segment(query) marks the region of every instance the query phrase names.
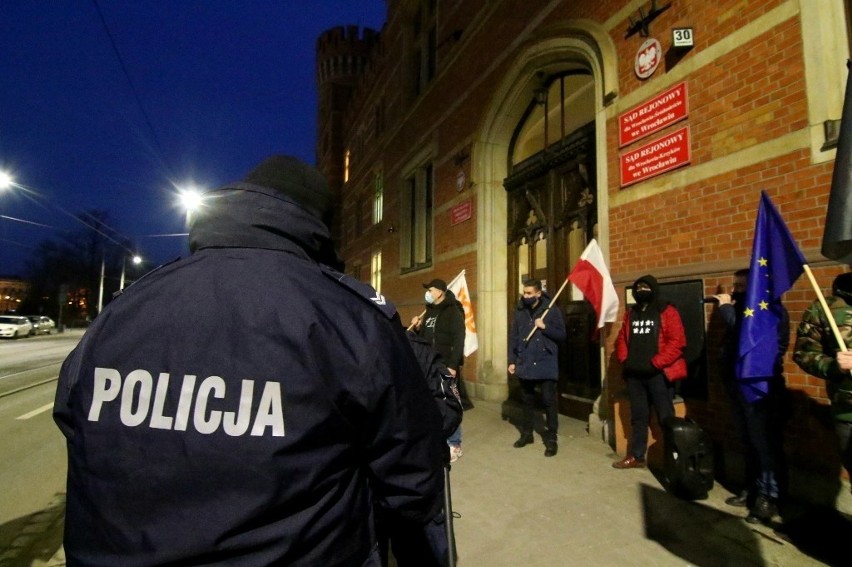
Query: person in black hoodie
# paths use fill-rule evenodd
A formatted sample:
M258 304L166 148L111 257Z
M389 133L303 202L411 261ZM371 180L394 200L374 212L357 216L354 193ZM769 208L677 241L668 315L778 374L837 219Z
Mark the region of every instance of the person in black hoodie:
M370 287L328 266L337 263L327 225L333 197L320 172L291 156L273 156L263 161L244 180L210 192L190 227L190 256L157 269L124 290L99 315L61 368L53 416L67 440L68 472L64 546L69 565L141 567L151 565L200 565L378 566L380 562L373 522L374 501L390 514L419 528L432 521L441 509L446 446L440 416L393 305Z
M422 317L416 316L412 319L410 328L428 342L440 356L442 361L456 380L463 405L466 409L473 406L467 397L461 372L464 359L465 324L463 307L449 289L445 281L440 279L434 279L428 283L424 283L426 308ZM462 435L460 426L448 439L452 463L463 455L461 447Z
M540 389L540 398L545 408L546 428L543 437L546 458L557 454L558 415L556 395L556 388L559 376L558 359L558 342L564 340L567 336L562 313L543 291L541 281L532 279L524 282L523 295L515 312L510 334L508 373L518 376L521 387L523 406L523 417L520 437L514 444L514 448L521 448L533 442L534 410L537 398L536 387ZM531 331L535 331L528 339Z
M683 353L686 346L686 338L680 315L674 305L661 301L658 282L652 275L645 275L636 280L631 287L636 304L625 310L623 322L617 337L615 347L617 360L621 363L630 401L630 413L631 433L627 456L611 465L617 469L642 468L646 466L645 456L650 418L650 405L654 405L659 423L664 423L667 418L674 415L674 381L686 378L688 369Z

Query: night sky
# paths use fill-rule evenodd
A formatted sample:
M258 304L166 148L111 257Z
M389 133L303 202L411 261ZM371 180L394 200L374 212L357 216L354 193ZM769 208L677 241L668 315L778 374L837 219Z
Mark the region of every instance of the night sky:
M167 236L186 232L184 211L176 206L175 188L190 185L211 189L242 178L252 166L271 153L289 153L314 164L316 129L315 45L319 34L332 27L349 24L380 30L386 15L385 0L0 0L0 167L27 189L0 190L0 275L26 275L26 261L41 240L60 237L70 229L84 228L71 215L93 209L108 211L111 227L130 238L150 268L187 253L187 237Z

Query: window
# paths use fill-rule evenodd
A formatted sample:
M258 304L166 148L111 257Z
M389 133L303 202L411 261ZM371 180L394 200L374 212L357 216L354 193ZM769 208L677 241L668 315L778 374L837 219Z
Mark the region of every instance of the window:
M412 36L411 70L413 82L413 91L416 96L420 95L435 76L436 70L436 58L437 28L436 24L437 0L421 0L411 24Z
M382 259L382 251L376 251L372 253L371 264L371 284L378 293L381 293L381 281Z
M565 140L574 132L594 118L594 80L590 73L584 70L575 70L553 77L540 76L542 84L540 90L541 100L532 100L521 128L515 135L512 152L512 164L516 165L546 149Z
M405 180L402 194L401 221L401 268L406 269L412 269L431 265L432 255L433 207L433 168L430 163L419 168Z
M349 181L350 167L350 159L351 153L349 149L347 149L344 154L343 173L343 182L345 183Z
M377 224L381 222L383 218L383 177L382 172L378 172L375 177L373 207L373 224Z

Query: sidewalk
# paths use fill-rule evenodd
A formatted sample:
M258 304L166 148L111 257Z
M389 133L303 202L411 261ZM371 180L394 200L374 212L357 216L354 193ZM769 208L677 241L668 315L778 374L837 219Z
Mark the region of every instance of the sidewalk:
M723 504L729 493L717 483L706 500L696 502L682 501L666 493L652 471L646 469L614 470L610 465L617 457L606 443L585 433L586 423L560 416L559 453L547 459L538 433L535 444L517 450L511 446L518 436L516 427L502 417L502 404L476 401L476 408L464 413L463 457L451 468L451 484L454 511L462 516L454 521L460 565L497 567L573 565L632 566L796 566L849 564L848 551L844 551L845 563L839 558L841 541L847 549L852 533L852 523L835 511L813 510L791 506L781 535L768 526L754 526L744 522L745 510ZM846 536L831 534L831 529L845 531Z
M584 422L560 416L559 454L547 459L538 433L534 444L517 450L511 446L519 434L516 428L502 417L502 404L477 400L475 409L464 412L464 455L451 469L451 486L454 509L459 565L477 567L550 567L564 565L636 567L731 566L760 566L801 567L848 564L848 542L852 540L852 521L833 510L814 510L794 505L785 519L785 528L778 532L767 526L754 526L744 522L745 510L723 504L730 493L717 483L706 500L695 502L682 501L666 493L652 471L644 469L616 470L609 465L617 458L608 445L586 433ZM66 564L61 547L45 567L60 567Z

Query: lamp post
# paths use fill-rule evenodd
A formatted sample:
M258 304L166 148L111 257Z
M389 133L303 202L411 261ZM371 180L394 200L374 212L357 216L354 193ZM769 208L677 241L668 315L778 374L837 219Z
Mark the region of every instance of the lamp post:
M125 282L125 272L127 256L124 256L122 260L122 269L120 279L119 290L123 290ZM137 265L141 263L143 259L138 255L134 254L131 258L133 264Z

